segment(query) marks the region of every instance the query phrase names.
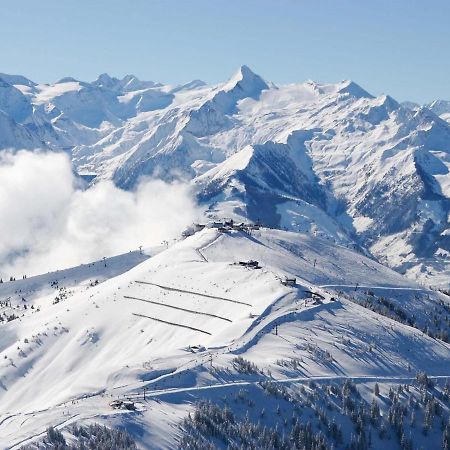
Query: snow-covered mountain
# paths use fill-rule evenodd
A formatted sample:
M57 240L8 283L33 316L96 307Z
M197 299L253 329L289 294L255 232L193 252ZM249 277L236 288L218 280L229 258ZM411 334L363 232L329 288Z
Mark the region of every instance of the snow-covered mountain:
M104 74L91 83L65 78L52 85L37 84L20 76L1 75L0 116L0 143L1 147L32 148L42 146L57 151L70 151L74 166L80 174L96 174L96 180L113 179L118 186L131 190L143 175L152 175L168 180L182 176L197 186L199 199L209 208L211 216L242 218L295 231L306 231L370 252L383 263L426 284L447 286L450 272L449 207L450 126L445 120L446 102L434 102L428 106L412 108L399 104L389 96L374 97L354 82L344 81L335 84L305 83L281 86L266 81L243 65L227 82L211 87L198 80L179 87L141 81L131 74L120 79Z
M92 422L127 431L140 449L202 448L335 449L356 448L436 448L449 441L450 349L449 338L450 304L448 295L418 283L448 285L450 243L448 239L450 126L427 107L405 108L388 96L375 98L353 82L275 86L243 66L228 82L212 87L196 80L183 86L167 86L127 76L120 80L104 74L91 84L66 77L53 85L39 85L22 77L2 75L0 119L2 147L71 152L74 168L99 180L112 179L122 188L133 189L144 174L169 180L182 177L193 185L209 219L229 217L237 221L260 222L262 226L210 226L143 252L134 252L64 270L0 284L0 449L65 449L62 439L71 445L104 428L87 428Z
M450 123L450 101L444 100L435 100L435 101L428 103L423 106L430 110L440 117ZM414 102L406 101L401 103L403 104L401 105L409 109L414 110L420 109L421 105Z
M136 252L58 272L0 284L1 313L0 332L0 447L5 449L32 448L67 448L52 446L53 432L42 442L50 425L73 441L72 425L96 422L129 431L142 449L191 448L182 444L185 440L206 439L195 448L227 448L227 438L236 443L237 435L223 427L227 423L253 424L252 439L259 439L258 423L272 433L289 434L296 419L328 443L323 448L346 449L355 435L376 445L399 449L411 440L425 448L438 448L444 437L449 414L447 378L450 374L450 346L448 342L449 296L423 287L358 252L311 234L252 227L243 231L206 228L170 246L153 249L143 256ZM209 427L201 426L198 400L212 401L210 407L228 411L228 420L206 415ZM288 446L264 445L264 448L318 448L292 443ZM325 419L341 430L336 434L326 432ZM397 423L395 409L401 408L401 429ZM240 264L249 260L258 260L258 266ZM290 285L284 280L296 278Z

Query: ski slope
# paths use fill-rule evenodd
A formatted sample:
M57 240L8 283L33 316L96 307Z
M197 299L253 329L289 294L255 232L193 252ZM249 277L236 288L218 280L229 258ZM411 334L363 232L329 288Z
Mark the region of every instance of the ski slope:
M268 377L279 382L300 381L315 377L330 379L353 377L369 380L411 378L419 369L436 376L450 376L450 345L425 335L420 331L363 308L339 292L343 285L381 286L404 292L401 302L408 302L419 314L428 304L415 299L416 290L423 288L362 254L311 234L301 234L263 228L250 234L234 231L225 233L206 228L167 249L160 249L151 256L131 254L91 265L4 284L0 288L0 299L11 295L13 287L31 291L30 302L41 307L0 326L0 448L18 448L23 443L40 437L51 423L62 428L71 423L95 420L114 426L125 426L144 448L172 448L179 434L178 423L189 409L193 399L203 395L205 388L212 396L220 396L220 390ZM236 372L233 361L239 355L256 364L263 371L258 375L247 375ZM72 292L54 305L47 287L56 276L60 286L64 281ZM130 396L138 401L136 412L116 411L109 406L110 400ZM251 259L259 261L260 269L251 269L238 264ZM288 287L281 283L285 276L297 277L296 287ZM311 299L307 290L322 295L320 303ZM144 387L149 398L143 400ZM439 295L429 290L429 297ZM90 285L97 277L101 282Z

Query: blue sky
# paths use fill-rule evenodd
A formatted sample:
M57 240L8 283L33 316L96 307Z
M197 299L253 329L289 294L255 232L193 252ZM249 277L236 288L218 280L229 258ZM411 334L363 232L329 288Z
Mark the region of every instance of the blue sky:
M308 80L331 82L352 78L373 94L387 93L399 100L426 102L437 98L450 99L450 0L178 0L15 0L3 6L0 16L0 72L19 73L39 82L51 82L68 75L90 81L103 71L120 77L130 72L143 79L174 83L186 82L197 77L211 83L225 80L242 64L246 64L266 79L280 84Z

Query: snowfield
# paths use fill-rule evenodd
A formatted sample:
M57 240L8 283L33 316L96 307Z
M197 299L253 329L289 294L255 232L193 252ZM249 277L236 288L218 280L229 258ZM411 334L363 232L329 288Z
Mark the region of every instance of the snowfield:
M143 448L175 448L181 434L180 423L198 398L207 398L217 401L227 393L245 388L253 389L263 380L294 386L315 378L318 383L351 379L360 384L412 381L419 370L443 378L450 376L450 345L439 339L429 337L417 327L403 324L360 305L361 299L382 293L387 298L395 299L425 322L430 304L443 305L441 320L448 320L450 302L446 296L426 289L358 252L313 235L261 228L250 233L206 228L168 248L151 252L152 256L130 254L64 271L0 284L0 299L10 298L12 308L3 306L2 312L16 311L19 318L0 324L0 448L15 448L43 437L50 424L64 430L69 424L99 422L115 427L125 427ZM256 365L259 370L250 376L235 370L238 356ZM137 411L115 410L108 403L128 397L135 402ZM249 268L238 263L257 259L260 268ZM296 277L296 286L283 286L284 277ZM421 294L428 295L428 302L422 301ZM59 301L51 301L56 292Z

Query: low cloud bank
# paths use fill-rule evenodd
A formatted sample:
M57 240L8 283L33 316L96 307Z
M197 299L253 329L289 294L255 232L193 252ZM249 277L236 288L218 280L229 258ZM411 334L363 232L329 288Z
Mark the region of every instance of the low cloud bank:
M136 249L141 245L148 247L179 236L182 230L200 216L201 212L188 185L181 183L168 184L158 180L143 180L133 192L120 190L108 181L101 182L86 190L82 190L79 182L72 172L70 160L64 153L40 153L21 151L14 154L6 153L0 154L0 277L7 278L13 276L21 278L23 274L31 275L69 267Z

